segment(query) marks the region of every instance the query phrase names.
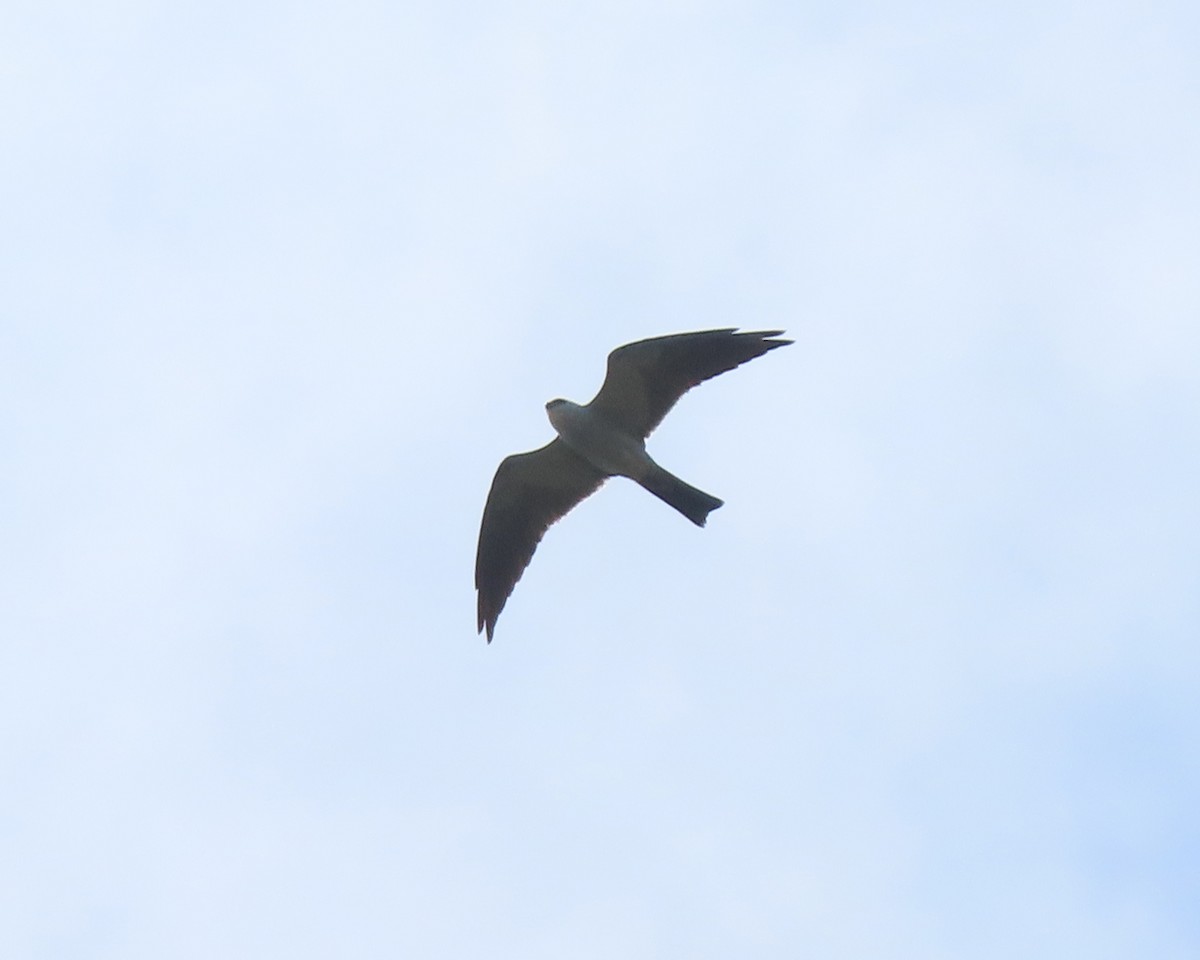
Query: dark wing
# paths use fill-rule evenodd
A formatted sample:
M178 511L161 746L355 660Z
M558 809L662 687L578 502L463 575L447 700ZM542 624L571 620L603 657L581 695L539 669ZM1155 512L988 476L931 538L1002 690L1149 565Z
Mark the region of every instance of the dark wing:
M609 354L605 382L589 406L643 439L649 435L686 391L700 383L793 341L775 338L784 331L736 332L736 327L645 339L619 347Z
M491 642L496 621L547 529L576 505L600 487L606 477L557 438L546 446L534 451L507 457L497 469L483 514L476 559L475 584L478 594L478 630L487 629L487 641Z

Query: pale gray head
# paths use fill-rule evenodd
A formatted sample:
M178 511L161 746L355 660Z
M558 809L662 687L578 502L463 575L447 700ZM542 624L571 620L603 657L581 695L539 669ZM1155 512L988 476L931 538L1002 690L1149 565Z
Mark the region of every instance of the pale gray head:
M549 401L545 404L545 409L549 411L568 402L561 398L556 398Z

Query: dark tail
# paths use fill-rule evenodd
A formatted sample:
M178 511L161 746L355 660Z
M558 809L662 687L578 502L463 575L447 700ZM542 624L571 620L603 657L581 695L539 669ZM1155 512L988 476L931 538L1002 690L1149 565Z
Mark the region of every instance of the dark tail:
M709 513L723 505L723 501L687 484L664 469L655 465L648 475L639 482L644 488L677 510L698 526L704 527Z

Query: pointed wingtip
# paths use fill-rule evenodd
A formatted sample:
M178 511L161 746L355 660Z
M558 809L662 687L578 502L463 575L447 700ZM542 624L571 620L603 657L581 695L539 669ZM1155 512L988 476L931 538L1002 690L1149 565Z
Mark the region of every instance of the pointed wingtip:
M747 331L736 333L734 337L747 337L754 341L759 351L756 355L760 356L765 353L776 348L793 344L794 340L782 337L784 330L773 329L769 330Z
M486 638L489 645L491 642L494 629L494 621L488 619L482 609L479 609L477 617L477 634L483 633L486 625L487 634Z

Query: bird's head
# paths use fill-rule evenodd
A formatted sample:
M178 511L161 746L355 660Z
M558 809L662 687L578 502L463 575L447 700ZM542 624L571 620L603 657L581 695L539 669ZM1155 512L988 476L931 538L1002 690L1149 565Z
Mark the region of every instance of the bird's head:
M546 403L545 408L548 418L559 434L571 418L572 409L576 406L568 401L560 398L556 398Z

